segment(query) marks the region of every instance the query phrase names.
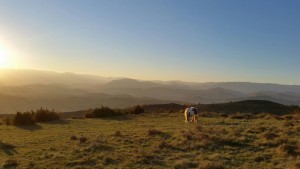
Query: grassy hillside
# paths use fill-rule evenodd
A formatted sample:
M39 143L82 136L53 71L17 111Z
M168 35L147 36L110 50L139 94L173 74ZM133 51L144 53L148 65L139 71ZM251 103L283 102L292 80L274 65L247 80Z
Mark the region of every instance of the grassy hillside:
M265 100L244 100L246 101L231 102L227 103L215 104L203 104L197 105L200 111L212 112L227 113L234 113L238 112L243 113L250 113L254 114L261 113L268 113L280 115L286 114L291 112L296 109L300 108L296 106L288 106L273 102Z
M300 110L299 106L288 106L264 100L244 100L246 101L231 102L227 103L209 104L186 105L178 104L174 103L162 104L151 104L143 105L143 109L144 108L146 113L153 112L157 113L158 112L174 112L183 110L187 107L189 106L193 106L197 107L200 112L205 112L206 114L210 114L211 112L218 113L224 113L228 114L235 113L247 113L251 114L266 113L277 115L282 115L290 113L296 110ZM83 110L81 111L69 112L61 113L62 118L66 118L64 117L70 118L74 116L75 117L83 117L85 112L88 110ZM1 114L0 117L1 119Z
M134 168L201 168L206 169L219 168L299 168L300 144L300 114L292 114L281 117L263 114L256 115L256 118L235 119L233 115L228 117L214 116L200 118L198 124L190 123L185 125L182 112L175 112L147 113L134 116L120 116L111 118L95 119L78 119L66 120L26 127L17 127L0 125L0 167L5 168L13 167L20 168Z

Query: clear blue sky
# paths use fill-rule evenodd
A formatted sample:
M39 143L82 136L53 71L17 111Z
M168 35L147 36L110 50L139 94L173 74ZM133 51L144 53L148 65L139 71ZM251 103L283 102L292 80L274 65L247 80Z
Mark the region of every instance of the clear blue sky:
M236 0L115 0L0 0L0 49L4 50L12 59L12 67L17 68L51 70L61 72L71 72L134 78L149 80L178 80L204 82L211 81L236 81L269 82L289 84L300 84L300 0L250 0L246 1Z

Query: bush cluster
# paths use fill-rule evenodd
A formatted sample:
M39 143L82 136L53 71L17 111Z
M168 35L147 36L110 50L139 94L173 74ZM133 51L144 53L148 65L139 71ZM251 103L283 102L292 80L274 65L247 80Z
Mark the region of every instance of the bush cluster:
M43 108L36 110L35 115L35 121L38 122L45 122L59 120L60 118L58 114L59 113L57 113L53 110L49 111L48 109L41 109Z
M138 105L134 107L132 113L135 114L140 114L144 113L144 108L143 108L139 105Z
M95 118L110 117L121 115L122 113L120 112L107 107L101 106L101 108L90 109L89 111L85 113L85 117L88 118Z
M145 112L145 110L142 106L138 105L137 106L131 107L128 108L124 110L126 112L124 113L133 114L141 114Z
M41 108L37 110L29 112L30 111L24 112L17 112L13 119L13 125L17 126L22 125L32 125L36 123L37 122L46 122L58 120L60 119L59 115L53 110L49 111L51 110Z
M35 124L34 114L33 110L32 112L26 112L20 113L22 112L17 112L17 113L14 118L13 121L13 125L17 126L22 125L31 125Z

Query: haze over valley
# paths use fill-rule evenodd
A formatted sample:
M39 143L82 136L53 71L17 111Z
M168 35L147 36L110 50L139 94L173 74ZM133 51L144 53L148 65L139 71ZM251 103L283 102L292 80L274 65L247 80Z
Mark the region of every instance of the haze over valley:
M267 100L287 105L300 105L300 85L293 85L271 84L243 82L214 82L202 83L178 81L148 81L136 79L104 77L92 75L69 73L60 73L47 71L8 69L2 69L0 73L0 114L6 114L15 113L18 111L25 111L42 107L56 110L62 112L83 110L103 105L115 108L122 108L132 106L138 104L158 104L165 103L196 104L220 103L233 101L250 100Z

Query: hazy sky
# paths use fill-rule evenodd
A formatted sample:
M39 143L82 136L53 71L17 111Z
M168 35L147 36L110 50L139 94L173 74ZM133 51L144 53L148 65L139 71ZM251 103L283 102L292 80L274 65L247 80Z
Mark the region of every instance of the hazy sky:
M210 81L236 81L271 82L289 84L300 84L300 0L250 0L246 1L236 0L82 0L0 0L0 52L2 56L3 67L5 58L11 62L5 67L50 70L64 72L86 73L107 76L127 77L150 80L179 80L205 82Z

